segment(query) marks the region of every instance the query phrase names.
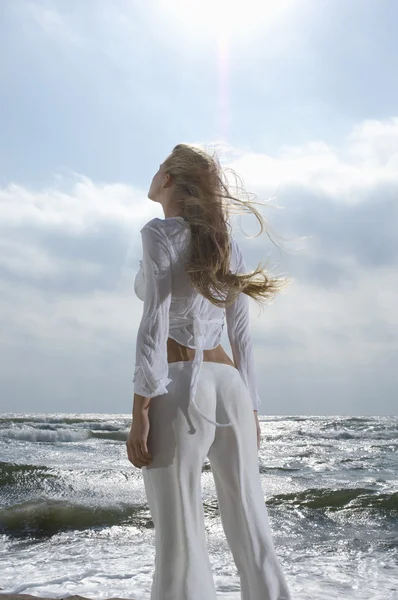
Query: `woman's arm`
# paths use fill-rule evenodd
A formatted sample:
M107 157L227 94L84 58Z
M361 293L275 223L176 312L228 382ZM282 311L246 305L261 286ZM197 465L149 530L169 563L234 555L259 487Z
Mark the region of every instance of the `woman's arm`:
M171 381L168 377L167 348L167 341L169 330L169 312L171 301L171 263L167 239L158 219L153 219L141 229L143 253L142 265L145 281L145 290L143 312L137 335L134 378L134 393L145 398L148 398L168 393L166 387Z
M235 365L248 389L252 400L253 410L257 411L261 404L260 398L258 394L255 370L253 348L249 314L249 297L241 292L232 305L228 306L226 310L227 331ZM239 273L247 273L248 270L241 251L236 241L233 238L233 251L236 258L234 272Z
M128 458L133 465L140 468L149 464L152 460L147 444L150 425L148 411L152 397L168 393L167 386L171 381L168 377L167 348L167 342L169 327L169 311L171 300L171 263L167 241L158 219L154 219L143 227L141 231L143 252L142 267L145 280L145 288L143 312L137 336L134 378L134 401L131 428L126 442Z

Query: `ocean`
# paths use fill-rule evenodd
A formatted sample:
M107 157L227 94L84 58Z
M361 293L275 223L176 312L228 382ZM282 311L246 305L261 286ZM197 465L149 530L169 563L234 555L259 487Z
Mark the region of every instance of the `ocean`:
M154 559L154 530L146 500L141 471L128 462L125 443L131 418L128 414L9 414L0 414L0 593L31 593L36 596L61 597L75 594L101 599L113 596L143 600L149 599ZM398 417L298 416L261 416L262 441L259 456L259 467L276 550L290 586L293 600L354 599L390 600L398 598ZM221 526L210 464L203 465L202 485L209 553L219 598L225 600L239 600L239 579Z

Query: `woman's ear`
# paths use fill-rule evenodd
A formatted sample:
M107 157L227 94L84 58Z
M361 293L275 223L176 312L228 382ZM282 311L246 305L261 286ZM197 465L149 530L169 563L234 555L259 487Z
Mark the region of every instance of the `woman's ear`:
M173 176L166 172L162 186L164 188L170 187L173 183Z

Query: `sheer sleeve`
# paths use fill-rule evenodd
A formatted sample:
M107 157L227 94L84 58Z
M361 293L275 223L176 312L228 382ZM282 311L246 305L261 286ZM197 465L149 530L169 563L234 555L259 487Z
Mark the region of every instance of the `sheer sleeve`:
M167 240L164 232L160 226L156 224L157 219L153 219L141 229L142 245L143 251L142 266L145 283L145 289L143 305L143 312L137 335L134 378L134 393L147 397L151 397L169 393L166 387L172 380L168 378L167 341L169 330L169 311L171 300L171 263Z
M228 336L233 356L234 362L242 378L248 389L252 400L253 410L258 410L261 404L257 388L252 339L250 327L249 310L249 297L241 292L232 305L226 307L226 317ZM237 242L233 238L233 253L236 262L234 272L241 273L248 273L247 267Z

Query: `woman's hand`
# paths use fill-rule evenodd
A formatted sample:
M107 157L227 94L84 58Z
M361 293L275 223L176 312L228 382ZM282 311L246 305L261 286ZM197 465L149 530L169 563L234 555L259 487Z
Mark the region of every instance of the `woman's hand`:
M256 423L257 435L257 445L259 451L260 449L261 435L261 431L260 424L258 418L258 412L257 410L253 410Z
M152 461L152 457L148 450L147 441L150 427L148 409L144 409L139 412L133 412L133 419L126 443L128 459L132 464L138 468L149 465Z

